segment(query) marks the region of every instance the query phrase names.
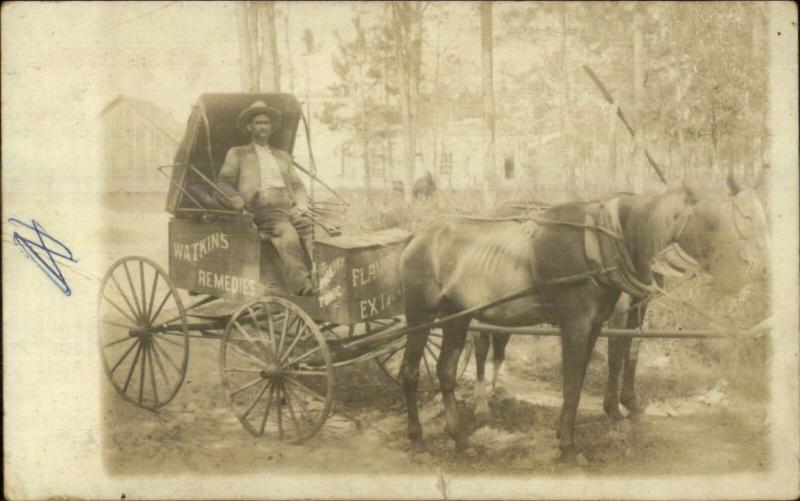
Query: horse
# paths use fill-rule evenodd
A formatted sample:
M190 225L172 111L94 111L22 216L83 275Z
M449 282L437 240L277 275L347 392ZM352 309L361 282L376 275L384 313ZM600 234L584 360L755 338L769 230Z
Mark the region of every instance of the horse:
M448 317L442 326L443 338L437 370L445 411L446 429L459 451L469 448L469 440L460 424L455 397L457 363L472 318L502 326L522 326L549 323L560 327L562 348L563 402L557 429L561 461L572 461L576 456L574 434L577 411L587 364L604 321L610 316L622 293L653 282L650 260L665 248L675 243L713 278L713 287L731 293L765 272L766 225L763 208L752 190L741 190L730 177L727 191L700 192L685 185L658 195L621 195L608 202L570 202L553 206L537 217L538 224L449 216L437 219L416 233L401 256L402 281L408 330L402 372L408 419L408 435L415 448L425 448L416 400L420 361L433 321ZM589 258L590 234L607 242L616 250L616 266L598 269L596 262ZM598 217L605 225L591 224ZM514 298L495 304L499 298Z
M414 198L430 198L436 193L436 186L432 174L428 171L426 174L416 179L414 183L412 192Z

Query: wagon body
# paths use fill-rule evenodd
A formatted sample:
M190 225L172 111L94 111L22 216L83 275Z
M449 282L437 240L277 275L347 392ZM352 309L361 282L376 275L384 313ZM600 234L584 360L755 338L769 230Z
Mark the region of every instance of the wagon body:
M282 263L272 244L261 240L257 231L249 221L228 219L209 222L195 219L175 217L169 223L169 277L177 287L198 294L205 294L235 301L250 301L265 295L275 295L290 298L301 306L316 321L352 325L375 319L391 317L402 314L402 289L399 278L399 258L409 236L407 232L398 229L364 232L354 235L327 237L316 240L314 262L318 277L319 293L313 296L293 297L287 291Z
M172 164L158 170L171 169L166 208L169 213L167 270L150 258L135 256L124 257L113 264L104 277L98 302L99 344L106 375L121 397L139 406L155 410L169 403L181 387L187 372L190 339L220 339L220 375L232 410L250 433L298 443L312 437L321 428L331 409L335 367L373 359L384 371L396 378L405 338L397 328L403 308L399 261L410 234L400 228L340 235L314 219L329 235L314 237L308 264L319 293L309 296L293 296L287 289L283 263L269 239L264 239L248 214L227 209L219 197L227 196L214 184L229 149L250 142L248 134L237 127L238 113L258 100L281 111L282 121L270 139L272 147L292 153L302 113L300 103L290 94L250 94L203 94L190 114L185 135ZM427 378L433 390L434 373L429 368ZM435 340L429 367L435 367Z

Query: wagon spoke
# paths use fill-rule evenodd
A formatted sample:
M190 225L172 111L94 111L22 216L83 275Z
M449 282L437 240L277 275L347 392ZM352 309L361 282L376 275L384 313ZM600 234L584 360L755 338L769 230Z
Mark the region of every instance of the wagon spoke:
M429 353L432 358L436 361L438 361L438 357L431 347L426 345L425 347L425 351Z
M107 348L123 342L132 340L137 339L134 337L123 337L123 338L107 343L102 347Z
M141 348L142 352L142 360L140 374L140 380L138 396L138 401L141 405L143 399L143 395L145 374L147 358L147 348L145 343L143 343Z
M257 364L257 366L263 368L265 364L265 361L260 359L253 355L247 352L235 344L230 342L229 346L235 350L241 355L249 359Z
M296 393L291 389L290 385L284 384L283 386L284 390L288 392L299 404L305 420L310 423L313 422L313 418L304 400L298 397Z
M151 290L149 303L147 309L146 317L149 322L151 315L153 309L155 298L158 282L160 276L157 269L154 269L154 275L152 288Z
M137 351L132 364L129 370L123 389L123 393L127 392L127 389L130 383L131 379L142 349L142 344L138 343Z
M273 398L275 391L275 386L270 384L270 390L268 399L266 404L264 414L260 426L260 430L259 435L263 435L265 429L266 421L267 421Z
M237 368L225 368L224 371L227 372L259 372L259 373L264 369L258 368L241 368L235 367Z
M322 350L319 345L314 348L295 358L288 361L283 365L287 366L291 366L300 362L308 358L312 355Z
M169 379L161 361L158 351L157 351L154 342L151 348L151 353L165 381L168 386L170 384Z
M149 368L150 366L151 385L154 395L155 402L158 403L159 401L155 372L154 363L153 358L152 349L148 344L147 349L147 354L150 361Z
M140 321L141 317L137 307L136 309L131 303L127 295L123 291L116 278L113 273L110 276L110 277L115 285L119 293L122 297L129 309L137 318Z
M99 320L103 323L125 329L129 330L131 329L135 329L135 327L133 326L123 324L109 320L103 319Z
M435 384L434 378L427 360L423 353L422 360L425 366L428 377L431 383L431 387L433 388Z
M264 385L256 396L243 415L243 419L247 419L247 417L252 411L255 407L268 388L272 386L270 380L264 380L265 384Z
M285 315L284 316L282 330L280 339L278 347L278 354L282 353L284 342L285 337L287 332L290 315L290 311L288 307L286 307Z
M162 340L173 345L177 346L182 349L184 347L184 343L175 340L168 337L167 338L168 334L164 333L159 333L162 334L158 336L158 339ZM181 333L176 335L183 337Z
M322 377L327 377L328 373L324 371L299 370L298 370L285 370L281 373L296 376Z
M270 313L269 308L266 304L262 303L262 305L268 320L268 332L273 352L277 356L281 354L277 351L277 347L275 341L275 332L274 321L271 312Z
M133 296L134 301L133 302L136 307L137 316L142 317L143 313L139 309L139 299L132 281L129 269L127 265L127 261L122 263L124 268L127 280L131 291Z
M263 378L259 377L247 383L246 383L237 389L231 392L230 395L233 396L238 394L256 385L260 382L265 380Z
M140 280L142 298L142 317L146 319L147 306L147 302L145 282L144 271L144 262L141 260L139 260Z
M301 339L309 330L305 329L299 333L292 342L286 352L282 353L279 358L279 364L283 364L286 359L290 356L297 344Z
M123 361L130 353L133 349L139 345L139 339L137 339L135 344L129 347L115 364L109 371L110 375L114 375L113 374ZM134 338L127 338L130 339L136 339Z
M315 399L323 403L327 403L327 399L315 391L307 387L307 386L295 379L290 377L285 377L285 380L297 386L299 390L300 390L309 395Z
M153 316L147 319L147 325L149 326L155 323L156 320L160 314L167 300L172 294L172 290L167 290L167 291L158 308Z
M181 372L177 365L171 357L167 351L165 347L159 346L156 338L152 338L153 345L157 352L160 351L164 356L172 367L180 374Z
M398 349L388 352L383 358L379 357L377 357L378 363L380 364L384 364L388 361L399 352L402 348L398 348Z
M247 307L248 315L252 322L258 333L256 337L257 342L264 337L270 337L266 334L262 334L265 332L262 329L261 321L258 318L258 316L251 307ZM262 346L265 343L261 342Z
M198 307L213 301L218 298L212 296L208 296L200 300L187 307L182 311L187 312ZM168 325L178 320L183 320L183 314L179 314L161 323ZM155 317L153 319L155 322Z
M103 293L103 298L125 317L135 325L139 322L133 318L120 307L104 294ZM135 311L132 309L131 307L131 311ZM127 304L130 306L130 303ZM127 298L126 301L127 303Z
M277 406L277 412L276 410L277 418L277 422L279 435L279 439L283 439L284 434L282 420L282 416L283 408L282 410L283 401L283 397L279 387L278 387L275 393L278 393Z
M289 410L290 417L299 435L303 434L302 428L299 423L295 414L294 409L291 402L291 398L289 394L286 390L285 384L281 385L283 395L285 399L287 409Z
M259 347L257 341L251 337L241 325L235 320L233 320L233 324L237 329L249 342L257 347Z

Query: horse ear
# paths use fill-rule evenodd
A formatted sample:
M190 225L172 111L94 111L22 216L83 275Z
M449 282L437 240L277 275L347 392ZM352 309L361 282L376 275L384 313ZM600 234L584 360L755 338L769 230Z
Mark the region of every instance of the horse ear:
M682 188L686 196L685 200L688 205L693 205L697 203L699 199L694 189L684 180L682 183Z
M734 196L738 194L742 190L735 178L732 171L729 171L726 181L731 195Z

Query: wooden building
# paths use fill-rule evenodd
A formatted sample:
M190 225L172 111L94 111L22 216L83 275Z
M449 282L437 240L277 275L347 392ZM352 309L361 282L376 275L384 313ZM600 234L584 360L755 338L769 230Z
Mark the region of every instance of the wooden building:
M176 119L153 103L137 98L121 95L109 103L99 114L103 124L103 149L105 184L106 192L134 192L167 191L168 180L158 172L158 167L171 164L183 134L182 128Z

